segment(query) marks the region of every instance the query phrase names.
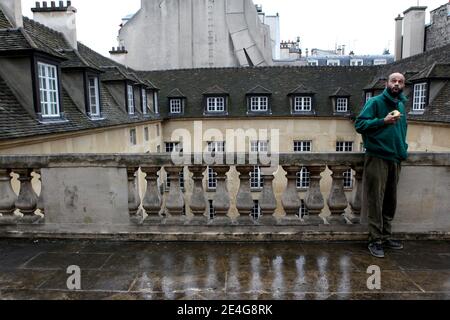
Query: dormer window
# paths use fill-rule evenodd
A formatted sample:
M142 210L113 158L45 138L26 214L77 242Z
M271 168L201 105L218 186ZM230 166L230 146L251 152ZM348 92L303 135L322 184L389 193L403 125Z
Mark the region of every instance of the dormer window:
M344 97L344 98L341 97L336 99L336 112L339 112L344 113L348 112L348 98Z
M170 99L170 113L173 114L181 114L182 112L182 99L178 98L172 98L174 99Z
M268 113L271 111L270 98L272 94L269 90L259 85L252 89L246 94L247 98L247 106L248 114Z
M333 94L329 97L332 99L333 109L335 114L345 114L349 113L350 109L350 100L351 94L342 88L337 88L337 89L334 94Z
M134 115L135 113L135 105L134 90L132 85L127 85L127 96L128 114L130 115Z
M329 59L331 60L327 60L327 66L340 66L340 60L334 59Z
M39 92L40 98L40 109L42 118L57 118L61 117L60 110L59 89L58 74L57 66L45 63L39 62L38 63Z
M88 77L89 107L89 113L91 117L100 117L100 101L99 88L99 84L98 77L91 76L93 77Z
M311 89L302 84L301 84L287 95L290 99L291 109L291 114L302 114L307 113L309 114L313 112L313 104L314 100L313 98L315 94L314 90Z
M374 59L373 65L385 65L387 64L387 60L385 59Z
M422 112L425 110L427 98L427 83L419 83L414 85L413 107L413 112Z
M227 104L228 100L229 93L224 89L217 85L207 88L203 93L203 105L204 115L217 115L222 116L227 114L228 110Z
M168 95L168 100L169 106L168 104L169 112L170 114L176 116L182 115L184 113L186 105L186 96L178 89L173 89Z
M154 110L155 114L159 114L158 96L158 92L156 91L153 92L153 96Z
M142 110L144 115L148 114L148 107L147 90L144 88L141 89L141 94Z
M225 112L225 98L223 97L208 97L207 100L207 112Z
M267 96L252 96L254 97L250 97L250 111L255 112L267 112L268 110L268 100L269 100Z
M367 91L365 94L365 102L367 103L373 96L373 92L371 91Z
M312 97L310 96L295 96L294 99L294 112L308 112L312 111Z
M351 59L350 62L350 66L363 66L364 64L364 63L363 59Z

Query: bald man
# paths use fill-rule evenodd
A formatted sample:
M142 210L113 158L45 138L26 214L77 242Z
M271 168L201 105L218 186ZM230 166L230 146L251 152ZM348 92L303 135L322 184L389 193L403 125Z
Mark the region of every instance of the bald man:
M395 215L397 204L397 189L402 161L406 160L408 147L406 142L407 128L407 122L405 108L406 97L402 94L405 87L405 76L400 73L394 73L389 76L386 88L382 94L372 98L368 101L360 115L357 117L355 125L356 131L362 135L366 151L363 182L363 193L362 214L367 214L369 229L369 250L372 255L379 258L385 258L384 249L402 250L404 246L399 242L391 239L392 234L391 227Z

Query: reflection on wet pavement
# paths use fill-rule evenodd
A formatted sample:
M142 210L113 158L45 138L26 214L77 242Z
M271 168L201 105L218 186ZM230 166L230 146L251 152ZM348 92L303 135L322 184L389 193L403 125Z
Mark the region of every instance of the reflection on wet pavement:
M67 241L0 241L0 299L215 299L274 299L409 299L450 299L450 242L405 242L405 250L400 252L387 252L387 259L381 260L372 257L368 254L364 243L167 243L150 243ZM78 265L81 269L81 290L73 291L67 289L68 265ZM368 268L375 264L381 268L381 290L371 290L367 288Z

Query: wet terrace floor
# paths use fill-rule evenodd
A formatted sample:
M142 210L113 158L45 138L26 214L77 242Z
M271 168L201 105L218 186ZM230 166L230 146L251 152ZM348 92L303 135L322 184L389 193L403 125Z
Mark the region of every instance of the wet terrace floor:
M259 299L270 300L283 299L294 300L317 299L450 299L450 242L406 242L404 251L387 251L385 260L369 256L365 243L352 242L330 243L325 242L315 243L166 243L120 242L0 240L0 299L117 300L184 300L252 300ZM81 290L72 291L67 288L68 277L67 268L72 265L79 266L81 273ZM381 273L381 289L369 290L367 284L369 266L379 266Z

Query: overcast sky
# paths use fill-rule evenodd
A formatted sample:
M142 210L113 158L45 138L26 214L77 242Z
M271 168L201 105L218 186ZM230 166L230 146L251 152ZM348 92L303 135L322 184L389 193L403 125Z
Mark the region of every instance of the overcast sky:
M340 45L345 44L348 52L352 50L357 54L381 54L385 48L389 48L392 54L394 45L394 18L410 7L417 5L418 0L253 0L255 4L262 4L264 12L269 15L280 13L281 36L282 40L294 40L297 36L301 37L301 45L303 49L309 48L334 49L336 44ZM72 4L78 9L77 22L78 40L104 55L109 56L108 52L113 45L117 45L117 35L122 16L139 11L141 0L72 0ZM428 7L425 23L429 23L429 11L447 3L447 0L419 0L419 5ZM32 19L32 13L30 9L34 6L36 0L22 0L24 14Z

